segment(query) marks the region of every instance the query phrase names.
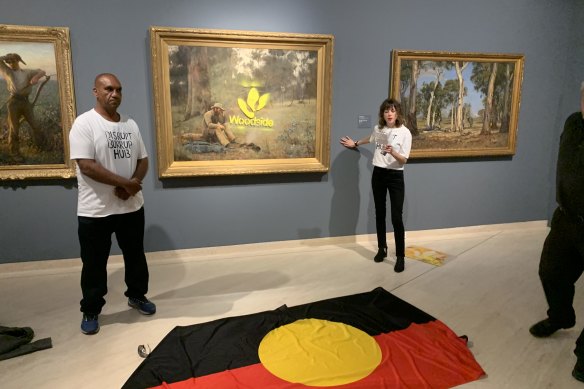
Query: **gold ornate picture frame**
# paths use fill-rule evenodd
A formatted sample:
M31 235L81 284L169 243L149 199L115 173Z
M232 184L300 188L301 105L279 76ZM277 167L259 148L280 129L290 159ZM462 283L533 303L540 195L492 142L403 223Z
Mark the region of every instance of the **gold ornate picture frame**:
M518 54L459 53L399 50L393 50L392 55L390 95L400 100L406 123L413 135L411 157L422 158L460 157L514 155L516 148L517 128L523 73L524 55Z
M327 172L330 164L329 145L331 112L333 47L334 36L284 33L156 27L151 27L150 34L159 178L199 176L215 176L280 173ZM217 104L221 108L214 113L211 107Z
M55 27L0 25L0 66L0 180L46 179L75 177L74 166L70 159L68 134L76 115L75 108L69 29L65 27ZM14 78L17 71L21 75Z

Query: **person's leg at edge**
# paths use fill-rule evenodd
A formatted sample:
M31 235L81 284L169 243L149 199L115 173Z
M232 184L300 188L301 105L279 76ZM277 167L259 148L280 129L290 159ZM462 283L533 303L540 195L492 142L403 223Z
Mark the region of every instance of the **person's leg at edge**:
M539 275L548 305L547 318L537 323L530 328L531 334L537 337L547 337L560 329L573 327L575 323L575 313L573 307L573 301L575 290L575 282L583 272L582 261L574 244L573 231L574 226L561 211L556 210L552 219L550 231L544 243L539 266Z
M402 272L405 268L405 229L403 221L403 206L405 199L405 187L403 170L395 170L391 172L391 178L389 184L390 207L392 225L394 232L394 237L396 249L396 263L394 269L397 272Z
M557 325L569 327L573 326L575 322L575 313L573 307L573 302L575 291L575 283L583 272L582 260L574 244L573 230L576 226L560 211L556 211L553 217L550 232L544 243L539 269L539 274L549 307L547 314L551 322Z
M378 167L374 167L371 182L375 208L376 228L378 247L378 251L374 258L375 262L382 262L387 255L386 226L386 200L387 186L385 181L386 179L385 175L387 174L386 170Z
M571 258L570 262L572 266L568 266L573 273L571 278L567 281L573 286L578 279L582 274L584 270L584 242L581 238L584 234L584 224L569 218L561 211L557 211L559 214L556 221L556 226L560 224L560 233L564 229L564 234L569 238L570 245L573 245L570 255L565 258ZM572 371L572 376L579 381L584 382L584 330L582 330L576 342L576 346L574 350L577 360ZM570 313L574 313L572 302L575 289L571 287L568 291L570 297ZM574 315L574 322L567 323L573 325L576 319ZM557 216L554 213L554 218ZM555 222L552 219L552 224Z

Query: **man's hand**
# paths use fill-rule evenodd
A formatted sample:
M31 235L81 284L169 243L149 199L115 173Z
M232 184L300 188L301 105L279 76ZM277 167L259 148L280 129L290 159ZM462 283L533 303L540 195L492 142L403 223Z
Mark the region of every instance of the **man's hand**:
M127 200L130 196L130 194L123 188L118 186L114 188L114 194L119 198L123 200Z
M114 194L119 198L126 201L129 197L133 196L137 193L142 190L141 181L136 177L130 179L126 185L122 186L116 186L114 189Z
M123 186L123 188L130 196L134 196L137 193L142 190L141 181L137 178L133 177L135 178L130 179L127 184Z
M135 177L129 179L119 176L108 170L92 159L77 159L76 161L81 173L97 181L115 187L113 188L119 187L125 191L128 196L133 196L137 193L142 190L142 183L140 178L145 176L148 166L148 158L138 159ZM114 189L114 193L120 198L124 199L124 194L118 195L118 189Z

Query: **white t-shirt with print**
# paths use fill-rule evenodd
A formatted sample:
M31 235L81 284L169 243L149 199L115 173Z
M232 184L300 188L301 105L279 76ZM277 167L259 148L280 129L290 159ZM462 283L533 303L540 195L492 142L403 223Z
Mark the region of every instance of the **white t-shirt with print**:
M105 119L93 109L79 116L74 122L69 135L71 159L93 159L106 169L130 180L136 169L137 161L148 156L136 122L126 115L120 114L120 122L112 122ZM141 208L144 202L141 191L125 201L115 196L113 186L98 182L89 177L82 174L78 166L76 166L79 193L77 215L91 217L103 217L111 215L133 212Z
M391 145L393 149L406 158L409 158L412 142L412 137L411 133L407 127L403 126L393 128L385 127L379 129L379 125L376 125L370 137L370 142L375 145L375 149L372 162L374 166L376 166L387 169L403 170L404 166L392 156L388 153L382 153L382 149L387 145Z

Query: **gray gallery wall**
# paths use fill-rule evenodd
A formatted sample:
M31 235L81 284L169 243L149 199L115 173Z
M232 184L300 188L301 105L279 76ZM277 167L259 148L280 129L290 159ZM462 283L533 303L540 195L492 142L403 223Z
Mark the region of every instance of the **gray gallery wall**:
M26 0L26 13L21 4L2 0L0 24L67 26L70 30L77 113L93 108L92 83L95 74L106 71L116 73L124 85L123 111L132 114L140 126L152 161L144 186L147 218L146 251L151 251L374 233L373 202L369 187L372 151L364 146L359 153L344 149L337 141L342 135L363 136L367 130L357 129L358 114L375 115L380 102L388 93L391 50L398 49L526 54L516 154L512 157L481 159L414 161L407 166L405 219L408 230L416 230L548 219L554 205L553 190L556 151L561 126L568 113L578 110L578 87L584 76L584 30L584 3L580 0L367 0L358 2L347 0L214 0L135 0L115 1ZM156 153L148 31L151 25L157 26L332 34L335 38L334 57L330 173L321 175L235 176L219 178L195 178L162 181L157 178ZM78 257L75 180L0 182L0 263Z

